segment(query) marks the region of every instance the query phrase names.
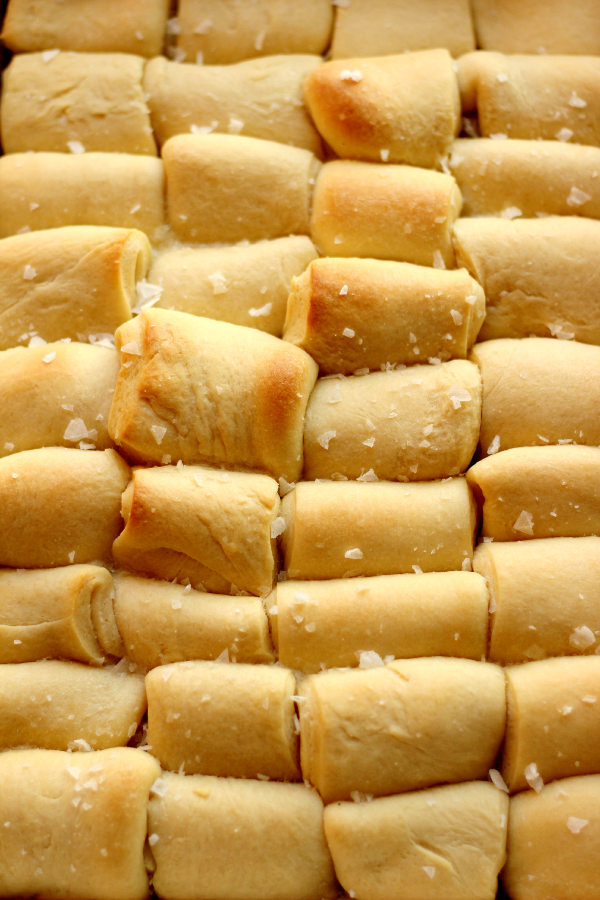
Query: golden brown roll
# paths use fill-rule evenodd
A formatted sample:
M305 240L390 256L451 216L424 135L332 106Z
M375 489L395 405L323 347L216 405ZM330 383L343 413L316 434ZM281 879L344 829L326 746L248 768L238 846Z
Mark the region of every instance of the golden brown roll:
M600 293L600 276L597 265L597 257L600 252L600 222L571 215L509 220L496 217L457 220L454 227L454 240L458 264L466 266L472 276L480 282L486 294L486 316L479 335L480 340L508 337L518 338L533 335L562 337L593 344L600 344L600 304L595 299Z
M591 536L576 538L557 538L519 542L485 542L477 547L473 560L473 568L486 578L490 593L490 610L491 614L489 659L504 665L552 656L563 656L595 653L600 625L598 586L600 582L600 537Z
M488 620L488 593L484 579L474 572L453 572L392 575L322 581L285 581L278 584L266 602L279 661L290 668L305 672L318 672L322 668L378 664L380 658L391 656L402 658L426 656L452 656L479 660L486 655Z
M160 774L159 764L148 754L134 748L117 748L95 752L75 754L49 750L16 750L0 754L0 815L3 825L0 865L0 892L4 897L23 896L71 896L87 900L143 900L149 889L144 857L148 799L151 786Z
M109 432L116 443L135 460L158 463L173 460L256 469L294 482L302 470L302 435L306 405L317 376L317 364L302 350L260 331L175 311L148 309L117 331L116 338L122 361L109 419Z
M464 477L442 481L405 484L384 481L372 483L352 482L301 482L282 499L281 512L286 526L282 536L284 563L289 579L321 579L430 571L444 571L470 567L476 514L474 504Z
M163 160L148 156L122 153L77 153L39 152L10 154L0 157L0 189L4 198L0 214L0 238L15 234L24 229L33 231L70 225L97 225L138 229L146 233L151 240L160 240L165 227Z
M461 138L454 143L449 160L450 171L456 179L463 198L463 215L500 215L508 218L535 217L539 214L578 216L600 219L600 183L596 174L600 168L600 148L566 143L559 141L515 140L494 140L487 138Z
M379 479L406 481L422 481L458 475L468 467L477 446L481 416L481 378L477 366L467 361L455 360L438 365L412 367L395 371L375 372L358 376L342 376L318 380L308 402L304 432L304 479L343 477L352 479L364 476L366 472Z
M354 791L375 795L385 795L432 786L439 783L464 781L485 778L497 755L504 732L505 716L505 683L502 669L489 663L432 657L397 661L367 670L342 669L310 675L300 685L301 764L303 775L316 787L326 803L351 797Z
M169 139L162 149L167 185L167 213L169 223L179 240L201 243L252 241L295 234L310 234L310 208L314 182L320 163L310 151L299 147L290 147L274 141L239 135L219 134L179 134Z
M121 663L113 667L98 668L71 661L43 660L2 666L0 670L0 745L3 749L30 746L60 750L76 749L80 743L96 750L125 745L134 735L146 710L146 697L143 675L132 673Z
M165 664L195 659L217 659L224 654L235 663L262 663L274 661L266 612L260 599L253 597L234 597L223 595L202 593L181 585L139 577L120 572L114 576L115 595L114 612L124 646L124 653L136 664L147 669Z
M311 354L324 374L350 374L360 368L378 369L391 364L424 363L431 359L444 361L454 357L464 358L475 339L485 315L485 296L478 282L463 269L449 271L399 262L371 259L326 257L313 260L303 274L293 280L288 301L284 338L301 347Z
M283 330L289 293L294 275L298 277L318 254L308 236L298 235L233 246L171 248L156 256L148 274L148 281L161 289L160 300L154 305L262 330L280 337Z
M5 349L36 337L49 341L64 339L83 341L111 338L115 329L130 318L136 302L136 284L144 278L150 264L152 246L143 231L88 225L46 229L14 235L0 239L0 349Z
M74 565L51 569L25 570L3 569L0 573L0 663L18 663L34 661L45 657L64 658L100 666L105 660L105 655L115 653L114 638L118 633L114 616L112 596L113 582L110 574L105 568L91 565Z
M559 780L545 787L541 793L525 791L510 799L507 856L507 862L501 878L509 895L516 900L544 900L548 897L578 898L578 900L595 900L600 873L600 858L598 851L600 840L600 824L597 813L600 794L600 775L589 775Z
M519 0L473 0L473 15L479 46L508 53L600 54L600 27L595 0L574 0L567 8L561 0L547 0L542 6L535 0L528 0L524 3Z
M303 147L318 156L322 153L321 140L302 102L301 84L305 76L323 63L320 56L286 54L252 59L224 66L183 64L157 57L147 63L144 72L144 88L156 138L160 145L176 134L213 132L245 135Z
M460 100L456 75L449 52L443 48L385 57L360 57L326 62L308 74L303 85L304 101L320 133L337 156L379 162L402 163L430 168L438 167L460 129Z
M511 541L550 537L580 537L600 534L600 447L556 445L509 449L479 461L467 471L467 479L483 507L482 535L501 541Z
M23 451L0 459L0 565L12 567L37 568L110 560L112 543L123 526L120 510L121 495L130 478L130 468L114 450L95 451L56 447L49 447Z
M130 483L123 495L122 508L125 528L114 543L113 556L117 565L164 580L187 580L198 590L219 593L246 591L255 594L266 594L271 590L276 569L273 534L277 531L279 503L277 482L265 475L217 470L198 466L166 466L135 469Z
M379 798L367 803L338 802L327 806L324 813L324 828L338 878L348 894L360 900L414 900L415 896L422 900L465 900L466 896L486 900L496 900L499 873L505 861L509 797L488 783L478 781L443 786L392 797Z
M442 173L410 166L384 165L346 160L334 160L323 165L316 182L311 219L311 236L323 256L372 257L410 262L440 268L454 267L454 255L451 242L451 228L461 209L461 193L452 177Z
M182 58L197 63L230 63L254 57L277 54L321 54L328 47L333 18L333 9L329 0L306 0L299 6L291 5L285 0L259 0L250 4L243 0L180 0L178 7L178 27L177 48Z
M295 781L300 779L296 735L294 726L296 681L290 670L277 666L193 661L154 668L145 678L148 701L148 743L164 769L196 774Z
M131 54L62 52L48 58L47 52L15 55L4 72L0 119L4 152L47 151L79 152L88 151L112 151L156 155L157 151L142 84L145 59Z

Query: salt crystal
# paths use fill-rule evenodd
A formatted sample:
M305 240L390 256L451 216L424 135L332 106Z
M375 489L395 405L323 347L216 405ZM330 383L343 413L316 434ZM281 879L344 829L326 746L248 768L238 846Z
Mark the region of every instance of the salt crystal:
M53 351L46 354L46 355L42 357L42 362L46 364L48 364L52 362L56 357L56 352Z
M339 292L339 296L344 296L348 294L348 285L344 284L341 288Z
M36 270L32 265L26 264L24 268L23 276L24 280L31 280L35 278L37 274Z
M381 150L380 148L380 157L383 162L387 162L389 159L390 154L390 150L386 148L382 148Z
M215 662L220 663L229 663L230 660L229 655L228 648L225 648L219 655L215 660Z
M68 424L63 435L63 439L76 442L89 437L90 435L89 431L82 418L73 418Z
M379 667L384 666L384 661L380 655L375 651L372 650L368 651L361 651L359 654L359 668L364 669Z
M569 637L569 644L574 647L581 650L586 649L593 645L597 641L593 631L587 625L583 625L575 628Z
M597 701L597 697L594 695L585 695L581 698L581 702L586 704L591 705L595 704Z
M172 609L177 610L182 608L183 606L182 600L178 597L174 597L172 600L171 605Z
M328 450L330 441L336 437L337 432L334 430L329 430L322 433L317 439L318 442L323 449Z
M355 333L354 329L349 328L345 327L342 332L343 336L350 338L351 338L355 337Z
M159 835L156 833L150 833L148 837L148 843L150 846L154 846L159 840Z
M558 339L569 340L573 340L574 336L574 332L570 332L566 331L560 323L553 324L548 322L548 328L552 336Z
M216 270L215 272L207 276L207 279L211 284L214 296L215 295L226 293L228 289L228 283L226 278L221 270Z
M227 129L228 133L233 134L240 134L243 129L244 125L244 121L232 115L231 115L228 122Z
M150 426L150 430L157 444L160 445L168 429L165 426L153 425Z
M259 52L263 49L264 40L266 35L266 31L264 29L257 34L255 39L254 44L255 49Z
M513 219L522 216L522 210L515 206L505 207L500 213L500 217L508 219Z
M508 80L508 75L505 73L501 72L497 74L496 78L499 83L506 83L509 79Z
M525 778L530 787L537 793L541 791L544 785L544 783L539 773L536 763L533 762L525 766L524 772Z
M253 317L258 317L265 316L269 315L272 311L272 303L268 302L263 306L259 308L249 308L249 315Z
M372 467L365 472L358 476L356 480L360 482L375 482L379 480Z
M67 141L67 146L71 153L76 154L81 154L85 152L85 148L83 144L79 141L75 140Z
M433 267L437 269L445 269L446 267L444 259L442 254L440 250L436 249L433 254Z
M368 447L371 448L374 446L375 441L375 437L370 437L361 442L363 445Z
M218 120L212 120L210 125L199 126L195 124L190 124L190 129L189 129L192 134L207 134L211 133L215 131L219 124Z
M567 827L570 832L574 834L578 834L589 824L589 820L581 818L574 816L569 816L566 821Z
M42 59L45 63L50 61L60 54L60 49L49 49L43 51L41 55Z
M327 403L333 404L341 402L341 388L339 382L334 385L328 396Z
M558 141L564 142L568 141L573 136L574 132L569 128L563 127L557 132L555 136Z
M130 355L134 355L141 356L141 350L139 345L137 341L132 340L122 346L121 349L122 352Z
M349 69L343 69L340 73L340 78L342 81L356 83L360 82L363 78L362 72L358 69L353 70Z
M452 403L453 409L459 409L462 404L472 400L472 395L465 388L457 384L450 387L446 392Z
M461 325L463 321L463 316L461 312L454 309L450 309L450 314L455 325Z
M533 517L528 511L522 510L513 525L513 530L522 533L532 535L533 533Z
M271 538L275 539L285 532L286 526L286 522L283 516L277 516L273 521L270 528Z
M487 449L487 456L492 455L498 452L500 448L500 437L497 433L493 438Z
M279 477L279 490L281 497L283 497L294 489L295 485L295 482L289 482L283 477Z
M353 548L348 550L344 554L345 558L354 559L363 559L363 552L358 548Z
M575 186L573 186L567 198L566 202L568 206L580 206L592 199L591 196L584 191Z
M489 770L489 777L494 786L503 791L508 793L508 788L500 772L496 769L493 768Z
M136 285L137 305L131 310L135 313L139 313L148 308L152 307L159 301L163 291L163 287L151 283L142 278Z
M427 876L431 879L433 879L436 873L436 867L432 866L422 866L423 870Z
M587 102L582 98L579 97L575 91L573 91L569 100L568 105L574 108L584 108L587 106Z

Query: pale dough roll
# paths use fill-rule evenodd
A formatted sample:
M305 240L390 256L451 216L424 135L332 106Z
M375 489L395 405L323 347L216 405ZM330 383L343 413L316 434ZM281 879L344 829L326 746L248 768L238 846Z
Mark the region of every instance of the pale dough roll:
M147 309L116 332L117 347L121 350L122 362L109 417L109 432L116 444L137 461L161 463L169 459L255 469L292 481L299 477L302 467L302 436L306 406L317 375L317 366L307 353L264 332L175 311Z
M0 745L3 749L30 746L61 750L77 749L80 742L96 750L127 744L136 731L146 710L146 696L143 675L131 673L120 664L112 667L98 668L71 661L43 660L2 666L0 670Z
M0 858L0 892L1 896L75 897L87 900L145 900L149 889L144 857L148 799L151 786L160 774L159 764L148 754L134 748L116 748L88 753L71 753L49 750L16 750L0 754L0 816L4 825Z
M194 659L218 659L223 653L233 661L241 663L264 663L274 661L265 609L260 599L253 597L236 597L202 593L180 585L133 576L120 572L114 576L115 593L114 612L127 657L143 668Z
M386 165L346 160L334 160L324 164L317 178L314 194L311 221L311 236L321 253L327 256L370 257L403 261L449 269L455 265L451 239L451 228L461 209L461 194L452 176L411 166Z
M179 30L177 40L177 47L184 59L197 63L231 63L249 58L277 54L322 54L328 47L333 18L333 9L329 0L304 0L301 5L290 4L285 0L257 0L250 4L245 0L180 0L178 7Z
M571 140L576 143L600 145L600 59L596 57L548 55L506 55L494 52L479 51L465 55L457 62L463 112L477 111L479 133L483 137L502 134L509 138Z
M161 289L160 300L154 305L258 329L280 337L283 330L289 294L294 276L299 276L317 255L314 246L308 237L300 235L279 238L252 244L227 247L185 247L166 250L155 258L148 274L148 281Z
M468 470L467 479L483 506L482 535L501 541L511 541L550 537L579 537L600 534L600 448L595 447L558 445L518 448L510 449L481 460Z
M165 773L154 786L149 805L149 841L156 866L153 881L157 894L165 900L322 900L337 896L332 863L323 832L323 806L317 794L304 785L195 775L187 776Z
M481 379L477 365L463 360L454 360L440 365L410 367L395 371L374 372L358 376L342 376L318 380L308 402L304 432L304 477L308 480L344 476L351 479L362 477L368 472L380 479L407 481L422 481L458 475L468 467L477 446L481 414Z
M118 357L115 351L106 347L75 343L56 342L0 351L0 405L2 409L0 420L0 456L44 446L60 446L105 449L113 445L107 431L109 411L119 369Z
M600 148L554 141L522 140L494 140L487 138L461 138L454 143L449 160L449 167L463 195L463 215L502 215L508 218L534 217L538 214L581 216L600 219L600 183L597 174L600 169Z
M70 659L99 666L105 661L105 652L113 652L101 642L102 635L96 630L96 621L114 622L112 595L113 582L109 572L103 567L87 565L75 565L58 568L25 571L4 569L0 571L0 663L16 663L33 661L46 657Z
M322 581L288 581L279 583L266 601L279 660L282 664L303 672L317 672L322 668L364 665L389 655L399 658L426 656L454 656L479 660L486 655L488 620L488 593L484 579L472 572L447 572L441 573L408 574Z
M349 798L354 791L375 795L385 795L423 788L446 782L458 782L487 777L488 770L494 763L504 733L505 717L505 683L502 669L489 663L433 657L397 661L368 670L342 669L308 676L300 685L301 764L303 775L317 788L325 803Z
M0 157L0 188L3 198L0 220L0 237L16 234L24 229L34 231L70 225L97 225L138 229L146 233L151 240L160 240L165 226L163 160L148 156L108 152L75 153L39 152L10 154Z
M55 48L70 50L100 52L123 52L151 56L158 54L162 49L169 5L168 0L65 0L49 7L46 0L10 0L2 32L2 40L14 51L51 50Z
M302 103L301 83L304 77L322 63L321 56L288 54L253 59L226 66L184 65L158 57L147 63L144 73L144 89L147 95L154 133L160 145L175 134L216 132L246 135L303 147L318 156L322 153L321 139Z
M252 241L295 234L309 234L310 207L314 183L320 164L311 151L298 147L291 147L274 141L238 135L212 134L180 134L169 139L162 148L167 186L167 214L169 223L180 240L201 243Z
M417 897L421 900L496 900L498 875L506 859L506 839L509 801L506 795L488 783L477 781L438 787L397 796L380 798L368 803L341 802L326 806L324 813L324 828L338 878L346 891L358 900L413 900Z
M265 475L215 470L199 466L167 466L135 469L130 483L123 495L122 508L125 528L114 543L113 554L116 564L165 580L189 580L197 590L230 594L233 588L255 594L266 594L271 590L276 568L272 532L279 508L277 482Z
M476 344L470 357L480 367L483 386L483 394L480 443L483 454L513 447L565 443L600 446L600 347L570 341L533 337L520 339L502 339Z
M502 776L512 793L529 787L539 790L541 783L574 775L596 774L600 772L600 696L598 687L600 679L600 658L595 656L546 659L508 667L506 671L507 687L507 718L501 765Z
M546 786L541 793L525 791L510 799L507 855L507 862L501 878L509 896L515 900L545 900L549 897L572 898L579 900L596 900L600 878L600 821L598 815L598 805L600 801L600 775L589 775L560 780Z
M444 48L386 57L361 57L326 62L308 74L303 85L304 101L320 133L337 156L379 162L402 163L431 168L438 167L460 129L460 100L456 76L450 55Z
M360 368L378 369L388 363L412 364L425 362L432 358L447 360L453 357L465 357L476 337L485 315L485 295L479 284L463 269L449 271L399 262L371 259L326 257L313 260L304 273L292 281L283 336L311 354L324 374L350 374ZM355 332L351 340L345 329Z
M472 276L478 280L484 289L486 298L486 314L479 336L480 340L508 337L555 336L600 345L600 273L596 262L600 251L600 222L571 215L567 217L549 217L507 220L496 217L457 220L454 227L454 239L458 264L466 266Z
M302 482L282 500L281 512L286 524L282 537L284 564L290 579L321 579L428 571L444 571L470 567L476 512L465 478L455 478L440 482L423 482L407 484L381 481L373 483L341 482Z
M552 656L563 656L596 653L600 631L600 593L600 537L591 536L578 538L557 538L519 542L485 542L476 547L473 562L474 570L485 577L489 587L491 616L489 658L504 665Z
M157 151L142 85L144 58L135 55L61 52L49 59L47 53L29 53L16 55L3 73L3 87L0 115L4 153L31 151L76 151L82 148L87 151L111 151L156 155Z
M198 774L293 781L300 780L296 735L294 726L296 681L290 670L276 666L195 661L157 667L145 677L148 700L148 742L163 768L188 774Z
M70 564L110 560L112 543L123 526L120 511L121 495L131 477L129 467L114 450L97 451L55 447L27 450L0 459L0 566L35 568L62 566Z
M465 0L423 0L417 5L411 0L396 0L392 6L388 0L353 0L337 6L331 53L332 58L341 58L363 55L381 56L429 48L447 47L454 57L474 49L475 43L469 3Z
M600 25L596 0L575 0L567 6L560 0L547 0L542 5L535 0L528 0L524 3L519 0L473 0L473 17L479 45L485 49L498 50L505 53L600 54Z

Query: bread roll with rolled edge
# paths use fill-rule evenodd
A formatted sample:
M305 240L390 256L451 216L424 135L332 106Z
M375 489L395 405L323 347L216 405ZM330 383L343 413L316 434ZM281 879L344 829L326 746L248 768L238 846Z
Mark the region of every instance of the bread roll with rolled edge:
M548 0L542 7L534 0L523 3L518 0L474 0L473 5L474 24L478 35L479 46L508 53L533 53L600 54L600 28L595 0L575 0L567 9L560 0Z
M123 638L124 652L134 663L145 668L186 660L227 658L240 663L262 663L274 661L265 609L260 599L253 597L236 597L202 593L183 586L118 572L114 577L115 592L114 611L119 630Z
M291 671L282 667L193 661L154 668L146 677L148 700L148 741L164 769L186 773L295 781L300 779L294 723L296 682Z
M282 534L284 565L290 579L322 579L429 571L441 571L470 568L476 515L476 509L464 477L446 480L405 484L384 481L372 483L350 482L301 482L282 499L281 512L286 527Z
M600 631L599 597L600 571L600 537L557 538L505 543L494 542L482 543L476 549L473 560L473 569L485 577L489 587L491 617L489 659L504 665L552 656L591 654L597 650L597 635Z
M40 568L99 561L110 561L112 543L123 526L120 512L121 496L130 478L130 468L114 450L95 451L56 447L50 447L25 451L0 459L0 564L7 567Z
M122 512L126 525L112 547L116 565L165 580L189 581L197 590L221 593L247 591L256 595L265 594L271 590L276 571L275 548L272 533L276 533L279 499L277 482L265 475L217 470L199 466L164 466L155 468L138 468L133 471L132 481L123 495Z
M303 84L304 101L321 134L337 156L375 162L402 163L430 168L438 167L460 129L460 101L456 76L449 52L443 48L393 56L365 57L329 61L308 73Z
M75 754L49 750L18 750L0 753L0 815L4 824L0 860L0 892L2 896L71 896L87 900L143 900L149 889L144 857L149 789L160 774L160 766L148 753L132 748L116 748L96 752ZM118 828L114 825L116 809L118 813Z
M411 166L387 165L347 160L334 160L324 164L317 178L314 194L311 218L311 237L323 256L366 257L403 261L440 268L453 268L455 263L451 240L451 228L461 209L461 193L451 175Z
M506 837L509 801L506 794L487 783L477 781L454 785L448 785L391 797L378 798L368 803L342 802L327 806L324 813L324 827L338 878L346 891L359 900L388 900L392 896L401 900L435 900L442 897L446 900L465 900L466 896L486 900L496 900L498 875L506 859Z
M488 592L484 579L474 572L453 572L392 575L322 581L286 581L278 584L266 602L279 661L290 668L305 672L318 672L322 668L376 664L381 657L407 658L425 656L464 657L479 660L486 655L488 619Z
M318 380L309 400L304 431L304 475L305 479L330 478L342 475L348 478L364 477L367 472L374 478L393 480L428 480L456 475L467 469L477 445L481 415L481 378L476 365L462 360L455 360L435 366L414 366L396 371L375 372L359 376L343 376Z
M376 369L392 364L424 363L431 359L445 361L453 357L464 358L475 339L485 316L485 296L480 286L464 269L447 271L408 263L372 259L327 257L313 260L304 272L293 280L289 297L283 338L308 351L318 363L322 374L350 374L360 368Z
M495 540L510 541L552 537L580 537L600 534L600 448L594 447L557 445L509 449L479 461L467 471L467 479L483 509L482 534Z
M505 684L502 669L489 663L432 657L397 661L367 670L339 669L308 676L300 685L301 764L303 775L317 788L325 803L350 798L354 791L378 796L423 788L446 782L460 782L486 777L496 758L504 732L505 716Z
M572 216L577 215L596 219L600 218L600 184L596 173L600 170L600 148L547 140L494 140L487 138L462 138L454 142L449 159L449 167L459 186L463 199L463 216L480 216L498 215L513 219L520 216L533 218L540 214Z
M518 338L532 335L561 337L592 344L600 344L600 275L596 263L600 247L600 222L573 215L507 220L497 217L458 220L454 227L454 240L458 264L466 266L473 277L481 283L486 295L486 314L479 336L480 340L508 337Z
M116 444L135 460L152 463L182 460L186 463L204 463L256 469L292 481L299 477L302 466L302 434L306 405L317 376L317 364L302 350L257 330L174 311L148 309L116 332L116 343L121 352L122 362L109 419L109 432Z
M254 328L281 337L285 320L287 303L293 277L299 276L317 255L314 246L308 237L300 235L279 238L252 244L227 247L185 247L169 249L156 256L148 274L148 281L161 289L160 298L155 306L171 309Z
M167 209L168 221L176 235L182 241L202 243L252 241L289 235L310 233L310 210L313 187L320 163L310 151L297 147L290 147L274 141L238 135L212 134L180 134L169 139L162 148L167 184Z

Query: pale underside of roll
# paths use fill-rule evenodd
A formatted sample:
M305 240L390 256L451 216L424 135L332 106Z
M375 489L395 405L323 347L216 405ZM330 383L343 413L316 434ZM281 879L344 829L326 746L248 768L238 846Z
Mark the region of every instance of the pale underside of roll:
M522 447L506 450L481 460L468 470L467 479L483 504L482 534L495 540L509 541L551 537L580 537L600 534L600 447L556 445L552 446Z
M148 895L148 879L144 860L149 790L160 774L160 766L149 754L129 747L88 753L70 753L48 750L21 750L0 753L0 816L3 822L2 849L0 856L0 892L4 897L25 896L70 896L88 900L141 900Z
M446 782L460 782L485 777L495 761L504 732L505 718L505 681L502 669L490 663L436 657L396 661L369 670L343 669L309 675L299 686L301 761L303 775L318 789L325 802L350 798L354 791L375 795L386 795L423 788Z
M301 482L282 499L281 512L286 524L282 537L284 563L289 579L322 579L429 571L444 571L470 567L475 523L475 509L465 478L456 478L440 482L422 482L407 484L388 482Z
M460 359L435 366L415 366L395 371L375 372L359 376L343 376L318 380L308 402L304 431L304 478L308 480L343 476L352 479L364 477L367 472L375 479L409 481L438 479L460 474L467 468L477 445L481 415L481 380L478 368L472 363Z
M473 569L485 577L489 587L491 616L489 658L501 664L519 663L550 656L565 656L596 653L600 634L599 594L600 574L600 537L559 538L514 542L489 542L478 545L473 558Z
M100 54L61 52L54 55L43 52L15 55L4 72L0 119L4 152L47 151L75 152L90 151L108 151L156 155L157 151L148 110L142 87L142 79L145 60L140 56L112 53Z
M302 103L301 81L322 62L321 56L286 54L257 58L222 66L183 64L156 57L145 66L143 82L155 136L160 145L175 134L212 132L237 134L270 140L305 148L320 157L322 153L321 139Z
M485 316L485 296L481 287L465 270L446 270L400 262L372 259L327 257L313 260L303 274L293 280L288 301L284 338L308 351L317 362L323 374L350 374L361 368L377 369L393 364L424 363L431 359L445 361L453 357L464 358L475 340Z
M279 508L278 484L266 475L215 470L199 466L166 466L134 469L131 484L123 495L122 512L126 526L113 545L113 558L118 565L160 579L190 582L197 590L221 593L245 591L259 595L271 591L275 573L274 541L272 535Z
M150 844L156 865L153 881L156 892L165 900L319 900L336 897L333 868L323 832L323 806L317 794L304 785L195 775L186 777L165 772L154 786L149 805Z
M327 806L324 815L324 827L338 878L346 891L358 900L388 900L392 897L402 900L435 900L442 897L446 900L492 900L496 897L498 875L504 863L508 814L508 797L491 785L483 782L467 782L358 803L341 802Z
M294 276L299 276L317 255L313 244L307 236L300 235L261 241L253 244L218 247L183 247L166 250L155 258L148 274L148 281L162 289L156 307L167 308L258 329L281 337L285 320L288 297Z
M508 53L600 54L600 26L597 15L597 6L595 0L574 0L567 8L561 0L548 0L542 6L535 0L527 0L526 4L519 0L474 0L472 5L475 29L477 33L479 46Z
M321 163L305 148L287 146L274 141L229 134L180 134L169 139L162 148L167 188L167 214L169 223L179 240L200 243L255 241L295 234L310 234L310 207L314 182Z
M115 591L114 612L126 654L137 665L146 668L193 659L215 660L224 657L238 663L264 663L274 661L266 612L260 599L253 597L237 597L204 593L169 582L139 577L121 572L114 576Z
M474 572L455 572L393 575L323 581L287 581L279 583L266 602L279 661L293 669L305 672L318 672L322 668L377 664L380 658L391 656L398 658L429 656L464 657L479 660L486 655L488 619L488 593L484 579Z
M361 57L326 62L307 75L303 88L304 100L320 133L337 156L379 162L402 163L430 168L439 167L460 129L460 101L456 76L449 52L443 48L387 57Z
M462 218L455 223L454 240L458 264L466 266L472 276L478 279L486 294L486 314L479 336L480 340L508 337L552 336L600 345L600 276L597 265L597 258L600 251L600 221L578 217L574 207L569 216L555 216L536 219Z

